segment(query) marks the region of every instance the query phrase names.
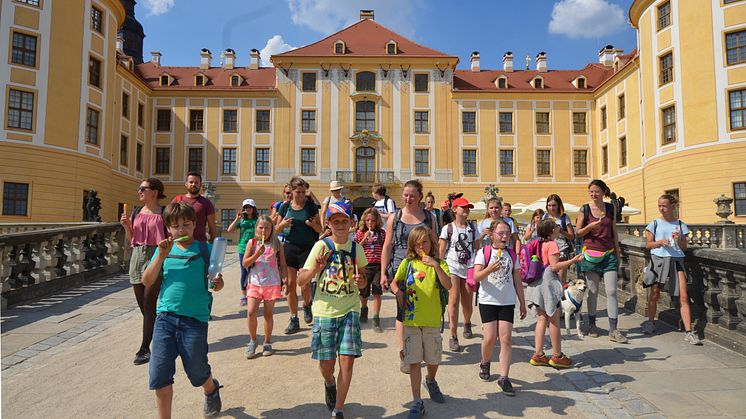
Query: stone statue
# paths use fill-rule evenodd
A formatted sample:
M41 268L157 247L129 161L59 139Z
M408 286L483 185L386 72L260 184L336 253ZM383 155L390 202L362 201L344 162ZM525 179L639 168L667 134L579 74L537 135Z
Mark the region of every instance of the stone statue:
M205 182L202 188L204 192L205 197L211 201L215 206L220 197L217 193L217 186L211 182Z
M616 223L622 223L623 221L622 210L624 206L629 206L624 197L618 197L613 191L610 196L611 200L611 203L615 210L616 216Z
M493 184L489 184L488 186L484 188L485 194L482 199L482 201L486 204L490 199L495 198L499 198L497 194L499 193L499 188L497 187Z
M101 222L101 217L99 216L99 212L101 208L101 200L97 196L97 192L94 190L88 192L84 199L84 221Z

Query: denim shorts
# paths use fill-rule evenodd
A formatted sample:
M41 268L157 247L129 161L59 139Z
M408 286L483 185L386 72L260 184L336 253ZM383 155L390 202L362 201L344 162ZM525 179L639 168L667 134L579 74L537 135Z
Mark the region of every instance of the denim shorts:
M149 389L156 390L171 385L174 381L176 357L181 356L184 369L191 384L195 387L201 386L211 375L211 368L208 362L208 344L207 340L208 324L190 317L182 316L168 312L157 314L154 328L149 369Z
M362 354L362 343L359 318L361 313L353 311L341 317L336 318L318 317L314 316L313 321L313 332L311 346L313 359L321 361L332 360L336 359L337 355L350 355L359 358Z

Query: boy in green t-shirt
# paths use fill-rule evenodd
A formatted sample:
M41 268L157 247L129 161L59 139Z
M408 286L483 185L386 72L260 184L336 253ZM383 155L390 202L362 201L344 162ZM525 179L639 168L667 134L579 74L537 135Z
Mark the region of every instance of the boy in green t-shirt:
M349 205L343 202L330 203L326 213L326 220L332 231L332 236L316 242L299 274L298 283L302 288L318 277L312 304L313 317L312 358L319 361L320 370L325 382L325 401L334 418L344 418L343 410L353 371L354 359L361 356L360 309L359 289L366 286L364 267L368 264L364 251L356 242L348 240L352 214ZM340 370L336 383L334 374L337 356L339 358Z
M404 362L410 365L410 381L414 400L414 404L409 413L409 418L421 418L424 414L424 405L420 393L421 365L423 361L427 364L427 374L424 384L428 390L431 400L437 403L444 403L444 397L435 379L442 356L442 337L440 331L442 311L440 289L449 290L452 285L447 261L435 259L435 238L430 227L418 226L410 232L408 240L407 258L400 264L391 287L404 311Z

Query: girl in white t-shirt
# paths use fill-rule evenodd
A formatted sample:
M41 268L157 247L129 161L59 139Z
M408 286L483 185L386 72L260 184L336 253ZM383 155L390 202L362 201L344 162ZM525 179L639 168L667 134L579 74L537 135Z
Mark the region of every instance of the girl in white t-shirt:
M480 283L478 294L479 309L482 322L483 336L479 377L484 381L490 380L490 361L498 335L500 340L500 376L497 384L507 396L515 395L508 376L512 355L512 334L516 296L520 306L520 319L524 319L527 311L519 271L515 253L506 247L512 234L509 224L502 220L492 221L489 229L492 244L477 252L474 263L474 280Z

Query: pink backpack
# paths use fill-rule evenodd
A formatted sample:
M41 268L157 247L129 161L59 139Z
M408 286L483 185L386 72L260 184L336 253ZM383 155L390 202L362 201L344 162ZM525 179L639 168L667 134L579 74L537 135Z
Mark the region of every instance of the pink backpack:
M466 284L470 291L477 292L479 288L479 283L474 278L474 268L469 268L467 271L467 275ZM489 264L491 256L493 246L489 245L481 248L483 254L485 262L485 267ZM514 264L516 261L516 257L515 252L511 249L505 248Z
M520 249L520 272L523 283L529 284L537 280L542 278L545 266L542 261L541 249L543 241L544 240L538 239L529 242Z

